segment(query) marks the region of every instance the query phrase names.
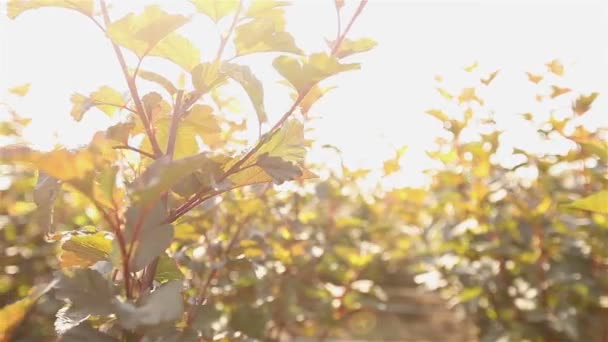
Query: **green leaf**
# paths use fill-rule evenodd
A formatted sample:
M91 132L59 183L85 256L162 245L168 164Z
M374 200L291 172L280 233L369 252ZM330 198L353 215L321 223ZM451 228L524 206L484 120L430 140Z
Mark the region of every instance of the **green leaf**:
M230 182L236 187L247 185L272 182L273 178L259 166L256 164L259 157L265 154L270 157L278 157L286 161L296 164L300 164L304 159L306 151L304 147L304 127L298 120L292 119L286 122L280 129L280 130L264 143L262 147L247 161L241 167L242 171L234 174L229 177ZM305 169L302 169L302 175L301 179L306 179L315 177L317 176ZM230 169L237 159L229 162L224 165L224 170Z
M162 157L156 160L135 180L128 187L135 199L144 203L148 203L152 201L156 201L162 193L166 192L185 178L197 171L202 171L206 173L212 172L216 172L219 168L218 164L206 153L202 153L197 155L173 161L169 160L167 156ZM219 177L219 174L214 174L213 177Z
M236 10L239 0L190 0L196 7L199 12L206 15L210 18L217 23L221 19L230 13Z
M249 96L256 111L259 122L262 123L269 121L264 107L264 90L261 82L253 74L250 68L246 66L242 66L234 64L225 63L222 68L223 72L242 86Z
M163 223L166 218L166 209L161 200L156 202L154 206L130 206L125 214L126 220L125 228L123 233L127 251L131 250L130 260L129 264L131 272L136 272L141 270L153 261L157 257L161 255L171 244L173 237L173 229L172 225ZM114 253L118 256L119 246L115 239L114 246Z
M55 286L55 293L57 298L70 301L73 309L77 311L93 315L111 315L114 311L112 300L117 293L116 287L98 272L87 268L75 269L69 273L64 273L59 276L59 281Z
M20 0L9 0L7 7L7 14L10 19L14 19L22 13L28 10L37 9L43 7L60 7L69 9L73 9L87 15L93 15L94 5L93 0L80 0L76 1L66 0L30 0L26 1Z
M298 59L286 56L282 56L278 57L274 60L273 65L277 70L300 94L304 93L317 83L331 76L344 71L359 69L359 64L354 63L348 64L341 64L336 58L325 53L317 53L305 58Z
M143 70L139 70L138 76L148 81L153 82L159 85L165 89L170 95L174 95L177 91L177 88L173 84L173 83L163 76L157 73L150 71Z
M306 151L304 145L304 125L299 121L295 119L291 119L284 124L277 133L272 136L268 142L267 142L258 150L257 155L259 156L266 153L272 157L279 157L287 161L295 163L301 163L305 156Z
M182 286L181 281L172 281L162 285L146 296L136 305L126 302L119 303L118 308L119 310L117 315L119 319L119 324L128 329L133 330L142 326L152 326L164 323L176 321L181 318L184 310L183 300L181 294Z
M288 180L291 180L296 178L302 176L302 172L299 167L290 162L283 159L279 157L271 157L266 153L259 156L257 161L257 165L258 165L269 175L270 175L276 184L281 184Z
M112 116L119 108L126 105L121 93L110 87L106 86L102 86L96 91L90 94L88 97L78 93L73 94L71 98L72 106L71 115L76 121L80 121L85 113L91 108L96 107L109 116Z
M172 281L180 281L184 280L184 276L177 265L176 261L165 253L159 258L159 262L156 271L155 280L161 283Z
M93 234L71 234L69 238L62 243L61 247L62 251L59 256L62 267L87 267L92 265L99 261L107 260L112 248L112 238L108 233L102 232L97 232Z
M210 163L205 163L201 168L189 175L179 180L172 188L173 191L183 197L189 197L195 193L205 189L209 189L215 187L217 182L223 174L222 164L226 162L226 158L220 156L212 158Z
M608 190L604 190L595 193L589 196L575 201L565 206L566 208L575 209L579 209L598 213L608 215Z
M374 48L378 43L372 39L368 38L361 38L356 40L347 39L343 40L336 54L335 53L336 57L340 59L354 54L368 51Z

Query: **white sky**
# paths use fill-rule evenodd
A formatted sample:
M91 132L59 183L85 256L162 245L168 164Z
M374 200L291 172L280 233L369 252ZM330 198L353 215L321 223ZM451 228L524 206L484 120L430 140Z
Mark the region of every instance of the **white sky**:
M558 82L584 93L598 90L601 94L589 116L597 123L608 127L608 1L496 1L446 1L371 0L351 32L351 37L371 37L378 41L378 48L349 60L362 62L362 70L341 75L327 83L339 86L323 98L312 110L323 118L317 121L315 135L320 142L333 144L344 151L347 165L354 167L380 167L383 160L392 156L394 148L407 144L411 146L402 163L405 167L404 173L394 176L393 183L416 184L423 180L419 172L423 165L422 156L440 127L438 122L424 114L425 110L442 106L443 101L436 92L435 74L444 75L446 89L455 91L479 80L463 71L464 66L479 60L479 71L484 76L497 69L503 70L483 96L490 107L508 122L519 113L537 110L548 111L534 101L534 87L526 80L525 71L543 72L545 63L557 57L566 65L566 77ZM87 94L104 84L126 91L123 78L110 45L98 29L85 18L69 11L50 9L30 11L11 21L5 16L5 0L0 1L0 100L12 104L20 114L35 118L26 135L37 147L47 148L58 141L71 147L87 142L92 132L105 128L111 122L101 113L88 113L82 122L76 123L70 118L70 95L75 91ZM314 52L324 49L324 39L335 36L335 13L332 0L316 1L296 0L288 13L288 28L304 51ZM283 86L275 84L279 76L269 65L272 57L262 57L267 66L258 69L257 59L243 60L254 65L266 88L266 105L271 118L278 118L290 104ZM201 46L202 58L209 58L215 53L218 40L213 27L199 16L183 29ZM140 11L146 4L154 1L132 0L118 3L113 18L117 19L128 11ZM171 12L191 13L193 8L186 0L156 1ZM6 93L6 88L27 82L33 83L30 92L24 99ZM345 23L358 1L346 1ZM315 160L334 158L329 152L312 153ZM562 106L568 109L573 97L563 96ZM144 62L150 68L154 68L153 62Z

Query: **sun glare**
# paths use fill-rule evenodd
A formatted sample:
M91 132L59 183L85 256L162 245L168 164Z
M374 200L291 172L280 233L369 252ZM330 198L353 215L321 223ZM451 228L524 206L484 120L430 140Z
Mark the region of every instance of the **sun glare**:
M401 160L402 170L383 180L385 186L422 185L427 179L421 172L430 165L426 153L441 130L441 124L423 113L431 108L453 113L454 107L426 108L441 98L438 88L449 92L479 83L479 73L489 76L497 70L491 89L484 90L485 110L491 111L513 146L545 150L564 148L559 146L544 146L535 140L533 127L525 127L520 117L524 112L542 116L555 115L571 106L576 93L561 96L558 108L550 108L532 98L526 72L542 73L550 60L559 59L567 69L563 80L579 89L607 93L608 83L602 81L608 70L607 41L602 35L608 28L605 4L601 1L520 2L490 1L485 2L439 1L371 1L367 12L352 30L353 37L371 36L379 42L378 48L360 57L362 70L344 74L327 85L340 85L312 108L309 134L321 145L329 144L340 148L348 167L380 170L383 161L391 157L403 144L411 147ZM116 119L90 113L78 124L69 115L70 97L74 91L89 93L102 83L126 90L118 65L112 55L111 47L93 24L73 13L51 9L27 12L18 21L9 21L4 15L0 21L2 47L0 83L4 102L10 102L21 115L34 118L24 137L36 147L47 150L58 144L73 147L87 143L94 132L108 127ZM295 1L287 14L289 27L307 52L321 50L326 33L335 31L334 10L331 1ZM290 104L287 88L278 83L278 73L254 58L243 58L242 62L257 69L266 89L266 104L271 122L281 116ZM210 22L198 17L184 27L184 33L200 45L203 59L210 59L219 41L216 30ZM600 96L594 104L593 112L585 117L590 126L608 125L608 116L599 114L608 110L608 98ZM111 5L116 16L131 12L152 1L115 2ZM28 82L32 85L27 101L16 100L6 92L7 88ZM179 77L179 70L149 58L143 67L162 68L176 81ZM331 154L318 148L312 150L309 157L312 161L327 163L334 159ZM186 13L191 10L189 2L168 2L167 11ZM257 137L257 127L249 126L249 141ZM245 95L237 90L232 94L247 103ZM250 112L253 120L253 108L245 107ZM466 68L476 69L474 74Z

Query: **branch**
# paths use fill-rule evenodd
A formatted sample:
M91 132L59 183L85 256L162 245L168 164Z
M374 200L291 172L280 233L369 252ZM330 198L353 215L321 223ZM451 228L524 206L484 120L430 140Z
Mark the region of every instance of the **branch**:
M179 126L179 121L182 115L181 116L183 94L183 90L180 89L177 93L176 97L176 101L174 106L174 110L171 123L169 135L167 143L167 147L166 154L172 161L174 153L177 135L177 131Z
M338 52L340 46L348 33L352 27L354 23L357 18L361 13L365 7L368 1L369 0L362 0L359 5L359 6L351 19L343 33L335 43L333 48L331 52L333 56L334 55Z
M315 82L300 92L298 96L292 105L276 123L271 129L268 134L264 137L250 150L228 170L224 174L217 182L220 183L232 175L240 171L241 166L245 163L269 140L274 136L293 113L309 92L311 88L317 84ZM208 198L209 194L205 196L209 189L202 189L175 210L168 220L169 222L173 222L200 203ZM334 56L338 51L340 46L353 25L356 19L364 9L368 1L362 0L353 16L347 26L345 30L337 41L330 53Z
M230 37L236 26L240 12L242 8L243 0L240 0L237 7L236 12L230 27L226 34L222 36L219 49L216 55L215 62L216 60L216 62L220 60L224 50Z
M208 290L210 286L211 282L217 275L219 271L219 268L214 268L207 277L206 281L200 289L195 298L195 301L188 312L186 326L189 327L193 323L196 318L198 311L196 310L198 305L202 303L206 296ZM236 244L236 242L242 230L243 226L247 225L252 216L249 216L244 219L242 224L237 225L237 230L231 238L228 245L224 251L224 258L226 258L232 249Z
M154 155L150 153L134 147L127 145L120 145L118 146L114 146L111 148L116 149L121 149L130 150L139 153L139 154L147 157L152 159L156 159Z
M127 110L135 114L138 112L130 108L125 105L121 105L117 104L103 102L97 101L93 100L95 101L92 101L92 105L96 106L101 105L111 106Z
M139 116L142 121L144 128L153 148L155 157L163 154L159 146L153 131L141 99L139 96L136 85L133 78L129 75L128 68L121 50L119 46L112 41L112 46L116 55L120 65L131 95L136 106L138 116ZM100 5L102 12L105 25L109 27L110 20L105 0L100 0Z

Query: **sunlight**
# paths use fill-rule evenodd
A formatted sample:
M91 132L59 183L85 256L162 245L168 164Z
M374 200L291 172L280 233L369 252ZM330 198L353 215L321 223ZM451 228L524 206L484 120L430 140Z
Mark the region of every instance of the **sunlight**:
M482 5L465 2L387 1L372 1L366 14L352 29L353 37L371 36L380 43L376 49L353 60L362 62L363 70L344 74L330 82L341 85L312 108L311 134L321 145L330 144L342 150L347 165L351 168L381 169L382 161L392 156L395 150L404 145L411 147L402 160L403 170L382 181L388 187L425 184L426 177L420 172L429 166L429 160L424 151L431 147L442 125L424 113L426 105L440 98L435 88L440 87L450 91L477 84L479 76L501 69L487 94L485 108L496 108L495 116L511 137L512 145L544 148L534 140L532 128L522 127L518 115L527 112L543 115L560 108L546 108L531 97L525 71L542 72L547 62L555 58L563 60L567 72L564 80L581 90L592 89L605 93L608 86L602 79L608 72L607 42L600 33L607 31L606 6L599 2L561 2L548 9L540 2L533 1L514 4L497 1ZM36 148L49 149L58 144L74 147L86 143L94 132L110 125L115 119L91 112L78 124L69 117L70 97L75 89L85 94L102 84L108 84L119 89L126 88L110 46L94 25L74 13L50 9L28 12L13 22L3 16L0 20L2 35L2 100L14 103L18 113L34 119L25 136ZM296 1L288 11L288 24L306 52L323 50L324 33L335 31L335 13L332 3ZM271 122L281 116L290 103L286 87L277 83L278 73L254 58L240 58L258 71L266 89L266 104ZM211 59L219 40L211 22L198 17L184 27L184 33L200 44L203 59ZM608 116L598 114L608 109L608 99L601 95L594 105L593 112L585 117L591 125L607 125ZM9 87L27 82L33 83L27 101L16 101L4 91ZM118 17L154 1L114 2L114 16ZM310 161L327 163L328 154L314 148L309 155ZM173 2L166 10L187 13L192 5L186 2ZM576 94L567 94L560 99L560 105L568 109ZM160 64L177 80L180 71L171 65ZM464 71L464 67L476 61L480 64L475 74ZM234 96L241 98L246 111L252 111L244 94L235 91ZM143 66L158 68L159 62L150 57ZM257 127L249 126L250 141L257 137ZM454 106L439 108L449 113L458 107ZM434 80L435 75L441 75L442 83Z

